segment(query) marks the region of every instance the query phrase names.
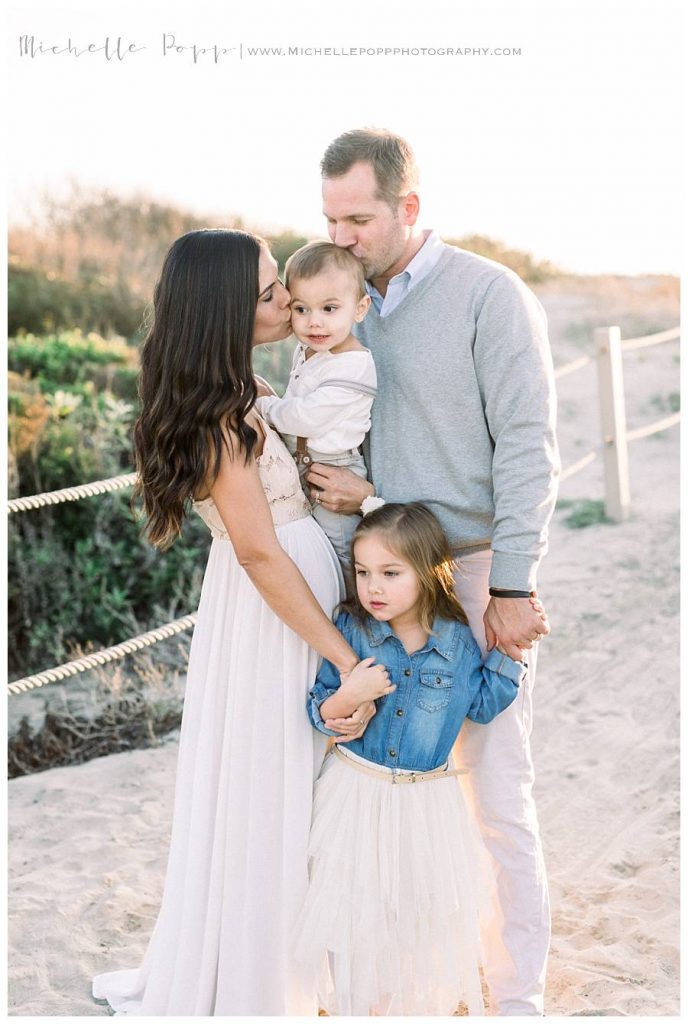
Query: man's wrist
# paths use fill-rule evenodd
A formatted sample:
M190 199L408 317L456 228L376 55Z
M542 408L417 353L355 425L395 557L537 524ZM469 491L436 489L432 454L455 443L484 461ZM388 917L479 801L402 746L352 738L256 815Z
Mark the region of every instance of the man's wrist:
M489 577L488 585L500 590L510 590L531 591L536 589L536 581L539 559L535 559L525 554L509 552L494 547Z
M489 591L490 596L496 598L505 598L528 599L535 595L533 591L514 589L503 589L490 586Z

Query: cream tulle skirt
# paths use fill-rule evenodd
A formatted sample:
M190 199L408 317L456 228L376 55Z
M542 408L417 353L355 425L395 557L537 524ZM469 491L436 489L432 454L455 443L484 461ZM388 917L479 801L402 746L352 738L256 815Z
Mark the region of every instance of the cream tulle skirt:
M329 753L316 786L309 852L309 889L295 932L295 959L313 976L321 1007L336 1015L450 1015L463 1002L472 1016L484 1014L478 966L480 958L478 910L486 898L484 854L456 776L415 785L392 785L384 779L370 777ZM350 759L369 764L341 747Z

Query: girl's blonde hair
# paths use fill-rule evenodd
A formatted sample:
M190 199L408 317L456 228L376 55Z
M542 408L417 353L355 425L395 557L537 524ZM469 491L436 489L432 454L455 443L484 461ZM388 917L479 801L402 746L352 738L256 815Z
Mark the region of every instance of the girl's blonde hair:
M419 623L426 632L431 633L434 619L457 620L467 625L467 617L455 593L453 573L456 567L448 540L437 518L424 504L417 502L405 503L388 503L364 516L353 534L351 545L352 566L355 561L355 545L362 537L379 533L388 547L411 565L417 574L420 588L419 609ZM367 613L355 592L352 598L344 603L343 607L359 620L366 619Z

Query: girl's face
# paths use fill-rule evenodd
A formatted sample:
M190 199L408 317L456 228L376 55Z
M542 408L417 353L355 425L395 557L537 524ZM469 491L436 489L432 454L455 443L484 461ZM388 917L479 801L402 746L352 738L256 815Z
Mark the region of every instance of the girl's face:
M397 553L386 546L383 536L373 532L362 537L356 541L354 549L354 562L358 597L365 610L378 621L386 621L393 625L410 625L417 623L417 611L420 594L420 583L416 572L412 565Z
M254 346L270 343L286 338L291 333L290 294L278 278L276 262L265 245L261 245L259 260L259 296L257 302L253 341Z

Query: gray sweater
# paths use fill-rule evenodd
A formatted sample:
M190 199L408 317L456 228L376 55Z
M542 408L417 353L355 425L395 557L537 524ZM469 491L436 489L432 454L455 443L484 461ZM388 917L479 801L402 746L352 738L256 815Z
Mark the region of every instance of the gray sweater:
M545 315L536 297L513 272L498 263L447 245L435 268L415 286L385 319L372 307L355 333L372 352L377 368L379 392L373 405L371 428L363 450L376 493L389 501L425 501L439 518L457 555L491 547L494 553L489 584L506 589L535 589L537 566L546 550L548 525L555 502L559 461L555 433L556 397Z

